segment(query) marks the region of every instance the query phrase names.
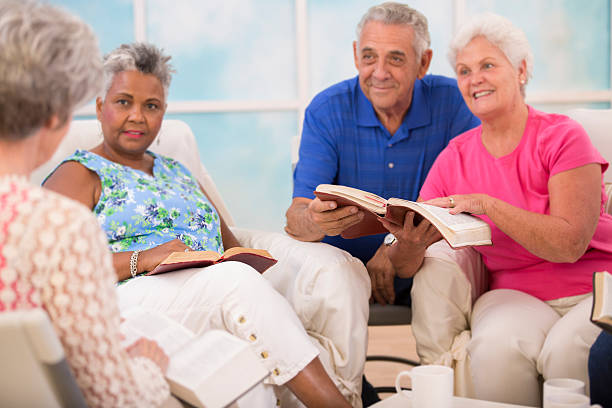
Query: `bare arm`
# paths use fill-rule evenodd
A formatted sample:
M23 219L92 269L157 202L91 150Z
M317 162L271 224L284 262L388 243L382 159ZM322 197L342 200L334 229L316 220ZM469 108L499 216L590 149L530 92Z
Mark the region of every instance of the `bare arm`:
M96 173L88 169L80 163L73 161L67 161L59 166L47 179L43 185L43 187L58 193L81 203L91 210L93 210L99 199L101 191L101 183L99 178Z
M303 241L320 241L327 235L333 236L341 234L344 230L360 221L365 215L354 206L348 206L337 208L336 201L322 201L318 198L312 199L301 197L295 197L286 213L287 223L285 230L289 235L296 239Z
M493 197L484 194L452 195L456 205L449 211L453 213L465 212L487 215L498 228L534 255L551 262L575 262L584 254L593 236L599 219L601 192L601 165L593 163L556 174L549 179L548 188L550 199L550 215L536 213L519 208ZM448 198L439 198L429 201L432 204L448 207Z

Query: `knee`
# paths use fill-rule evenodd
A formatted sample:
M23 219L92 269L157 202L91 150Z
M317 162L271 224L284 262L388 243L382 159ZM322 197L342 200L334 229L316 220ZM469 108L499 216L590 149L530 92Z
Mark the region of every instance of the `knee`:
M325 297L327 302L332 298L337 302L363 303L368 301L370 294L370 280L366 269L362 262L356 259L352 259L347 261L337 262L324 265L317 268L306 268L301 270L296 281L296 289L304 295L311 297Z
M468 346L468 352L472 361L496 361L515 360L522 357L520 350L519 341L513 337L512 333L502 330L487 329L473 331L471 340Z
M208 281L215 288L220 291L224 290L229 292L245 290L252 291L256 291L260 290L262 286L267 286L267 283L260 273L251 267L241 262L227 262L207 267L202 274L202 278Z

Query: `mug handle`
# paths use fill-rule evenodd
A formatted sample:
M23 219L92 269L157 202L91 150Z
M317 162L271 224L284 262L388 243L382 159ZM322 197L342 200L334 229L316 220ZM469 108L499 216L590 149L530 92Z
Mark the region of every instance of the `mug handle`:
M409 371L402 371L397 375L395 383L396 392L403 395L407 397L409 395L404 391L406 390L402 390L400 383L402 378L407 376L411 378L412 380L412 373Z

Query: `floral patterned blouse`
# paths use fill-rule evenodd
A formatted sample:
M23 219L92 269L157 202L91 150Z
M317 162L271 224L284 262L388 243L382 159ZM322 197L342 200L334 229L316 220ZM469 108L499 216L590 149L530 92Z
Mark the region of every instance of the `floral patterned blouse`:
M180 163L170 158L147 151L154 159L153 176L139 170L110 161L89 151L77 150L74 154L63 161L75 161L98 174L102 187L99 200L93 210L97 217L99 223L106 234L111 252L118 252L148 249L177 238L193 249L223 252L223 246L220 228L220 219L217 212L202 192L197 182L188 169Z

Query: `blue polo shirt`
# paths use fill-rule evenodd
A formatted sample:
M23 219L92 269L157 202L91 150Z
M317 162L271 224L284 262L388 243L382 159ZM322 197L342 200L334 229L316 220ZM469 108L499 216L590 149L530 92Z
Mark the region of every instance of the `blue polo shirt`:
M397 131L392 136L378 118L371 103L362 92L357 77L337 83L316 95L306 110L299 152L299 160L294 172L294 186L293 197L315 198L313 192L318 184L324 183L344 185L368 191L385 198L394 197L415 200L430 168L439 154L452 138L480 124L467 107L457 87L456 80L442 76L428 75L415 83L411 105ZM339 236L325 237L323 241L346 250L364 262L368 261L380 245L385 234L346 240Z

